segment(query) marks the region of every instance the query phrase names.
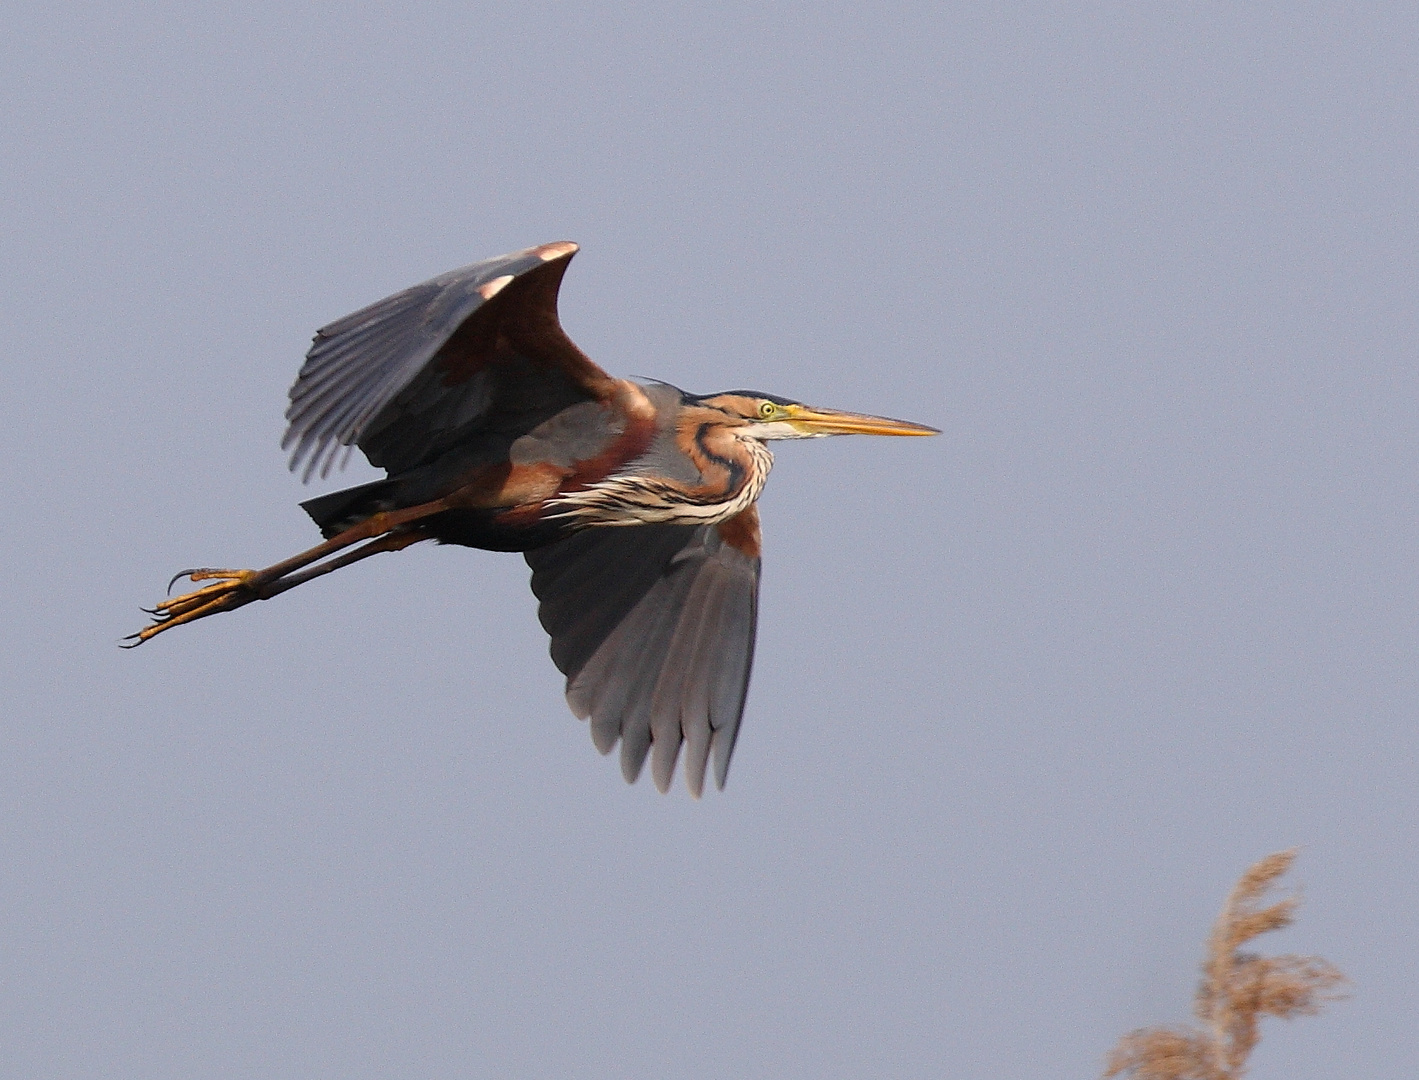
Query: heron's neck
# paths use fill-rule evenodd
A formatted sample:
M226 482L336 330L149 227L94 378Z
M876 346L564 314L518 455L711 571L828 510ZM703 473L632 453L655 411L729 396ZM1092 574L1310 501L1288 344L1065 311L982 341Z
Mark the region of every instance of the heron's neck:
M752 506L762 491L773 462L772 454L762 441L744 434L745 428L682 415L675 434L675 446L693 465L700 479L693 483L639 465L611 476L580 491L567 493L548 502L552 516L566 516L587 524L603 525L655 523L712 524L727 520Z

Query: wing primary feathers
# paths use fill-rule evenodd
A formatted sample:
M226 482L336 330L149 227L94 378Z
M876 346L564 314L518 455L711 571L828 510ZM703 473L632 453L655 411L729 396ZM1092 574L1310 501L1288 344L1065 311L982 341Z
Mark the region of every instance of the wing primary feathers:
M723 541L717 526L648 525L590 528L547 547L526 553L541 621L551 637L551 653L567 677L567 699L576 715L589 719L593 743L606 754L620 738L623 775L634 781L650 755L653 779L662 791L668 787L683 743L687 788L698 798L713 755L716 784L722 789L744 705L753 647L759 560Z
M713 730L713 745L716 784L720 791L724 788L745 705L751 672L756 632L758 559L752 570L753 584L749 589L738 589L730 600L729 609L734 618L724 636L735 643L728 653L729 663L720 669L720 678L714 682L710 711L710 724Z
M708 754L712 738L705 684L719 655L718 625L725 598L724 582L711 561L702 570L696 583L702 593L687 604L687 614L695 613L696 618L682 621L685 645L684 656L674 665L678 671L672 708L685 743L685 775L687 787L694 798L701 798Z
M629 661L622 675L631 688L621 720L622 754L622 771L628 782L635 782L655 735L652 725L652 707L655 688L665 664L674 629L680 618L685 598L694 579L683 573L673 570L656 584L623 623L624 633L615 646ZM678 749L679 736L677 729L674 748Z

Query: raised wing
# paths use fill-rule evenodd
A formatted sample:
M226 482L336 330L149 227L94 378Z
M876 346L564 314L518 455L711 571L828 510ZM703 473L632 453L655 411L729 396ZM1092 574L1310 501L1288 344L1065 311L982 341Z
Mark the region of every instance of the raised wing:
M589 719L593 742L604 755L620 740L622 774L633 783L651 753L653 779L661 792L668 790L682 742L686 746L685 779L693 796L701 795L711 750L717 786L723 788L744 707L753 656L760 561L757 510L752 507L727 523L705 526L657 525L590 528L527 554L541 622L551 636L551 657L567 678L567 699L576 716Z
M283 448L293 448L291 469L304 466L303 478L327 474L343 448L358 446L374 465L396 473L426 463L478 430L493 427L525 430L570 404L607 398L614 381L575 346L560 328L556 304L560 281L578 245L561 241L490 259L442 275L380 301L319 330L291 392Z

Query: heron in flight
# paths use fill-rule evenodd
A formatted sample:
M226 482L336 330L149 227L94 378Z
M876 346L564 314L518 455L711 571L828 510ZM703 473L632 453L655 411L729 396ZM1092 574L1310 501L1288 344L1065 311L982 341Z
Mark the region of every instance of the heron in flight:
M620 742L622 774L633 783L649 755L655 785L667 791L683 744L685 784L699 797L712 754L716 784L723 787L745 702L754 645L761 535L756 505L773 461L766 441L843 434L932 435L937 429L894 419L816 408L773 395L743 390L696 397L664 383L614 379L582 353L561 328L557 312L558 286L578 245L560 241L472 264L389 297L320 329L291 390L284 445L307 481L358 448L387 478L303 502L326 541L263 570L199 569L180 572L200 587L157 604L151 624L128 639L135 646L177 626L265 599L373 555L426 541L524 553L553 660L566 678L566 697L603 755Z

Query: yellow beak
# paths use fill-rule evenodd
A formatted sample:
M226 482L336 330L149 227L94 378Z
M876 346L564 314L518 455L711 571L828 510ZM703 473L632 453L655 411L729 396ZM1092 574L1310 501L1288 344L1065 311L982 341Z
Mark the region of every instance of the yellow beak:
M899 436L926 436L940 434L938 429L910 422L890 418L796 405L785 406L789 414L786 420L805 434L823 435L856 434Z

